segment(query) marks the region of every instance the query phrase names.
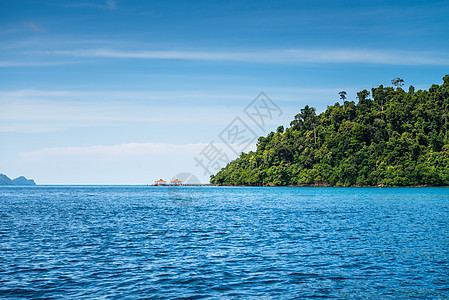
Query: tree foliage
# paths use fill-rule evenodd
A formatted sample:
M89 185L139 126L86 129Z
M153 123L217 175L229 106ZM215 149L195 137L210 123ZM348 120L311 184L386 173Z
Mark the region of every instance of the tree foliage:
M403 86L404 82L404 80L398 77L395 78L391 80L393 81L391 81L394 86L396 86L396 88L401 87Z
M442 85L433 84L428 91L410 89L406 92L398 86L396 88L380 86L369 91L363 90L357 94L358 102L344 101L343 106L338 103L328 107L323 113L316 115L315 108L306 106L296 115L288 128L279 127L276 131L258 139L257 151L244 154L211 177L211 183L226 185L274 185L278 186L293 185L371 186L375 185L398 186L421 185L449 185L449 143L447 135L449 102L449 75L445 75Z

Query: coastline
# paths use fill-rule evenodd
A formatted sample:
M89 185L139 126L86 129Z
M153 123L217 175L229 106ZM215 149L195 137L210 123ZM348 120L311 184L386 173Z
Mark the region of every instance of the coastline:
M317 184L312 184L290 185L234 185L228 184L230 185L224 184L223 185L217 184L210 184L210 186L214 186L235 187L322 187L345 188L422 188L443 187L448 188L448 185L435 185L431 184L419 185L408 185L406 186L392 185L347 185L349 186L343 185Z

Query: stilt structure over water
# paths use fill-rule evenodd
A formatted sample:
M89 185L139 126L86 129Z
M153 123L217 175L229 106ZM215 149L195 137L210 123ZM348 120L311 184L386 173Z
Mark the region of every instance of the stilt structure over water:
M161 179L157 180L156 180L154 185L157 186L163 186L167 185L165 180Z
M182 185L182 181L178 180L179 179L175 179L171 181L170 184L171 185Z

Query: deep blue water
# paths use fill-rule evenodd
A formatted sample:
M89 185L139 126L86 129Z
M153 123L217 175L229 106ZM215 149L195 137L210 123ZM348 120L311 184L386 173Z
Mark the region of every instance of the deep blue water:
M281 299L322 297L326 298L399 299L421 298L430 299L449 299L449 188L286 188L200 187L59 186L53 187L38 186L34 187L0 187L0 298L95 298L120 299L147 298L151 299L176 298L266 298Z

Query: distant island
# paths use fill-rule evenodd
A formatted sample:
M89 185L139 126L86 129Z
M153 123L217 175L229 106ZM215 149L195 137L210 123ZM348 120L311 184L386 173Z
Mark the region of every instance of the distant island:
M296 115L288 128L279 125L276 131L258 139L256 152L244 153L216 174L211 176L211 183L219 185L278 186L408 186L449 186L449 147L448 134L449 90L449 75L445 75L442 85L433 84L428 90L416 90L412 85L406 92L402 87L404 80L398 77L392 80L393 86L372 88L371 93L366 89L357 93L358 102L346 101L346 91L339 92L340 101L329 107L323 113L316 115L315 108L306 106Z
M18 177L14 179L11 179L7 176L1 173L0 174L0 185L19 186L34 186L36 185L35 181L31 179L27 179L26 177L22 176Z

